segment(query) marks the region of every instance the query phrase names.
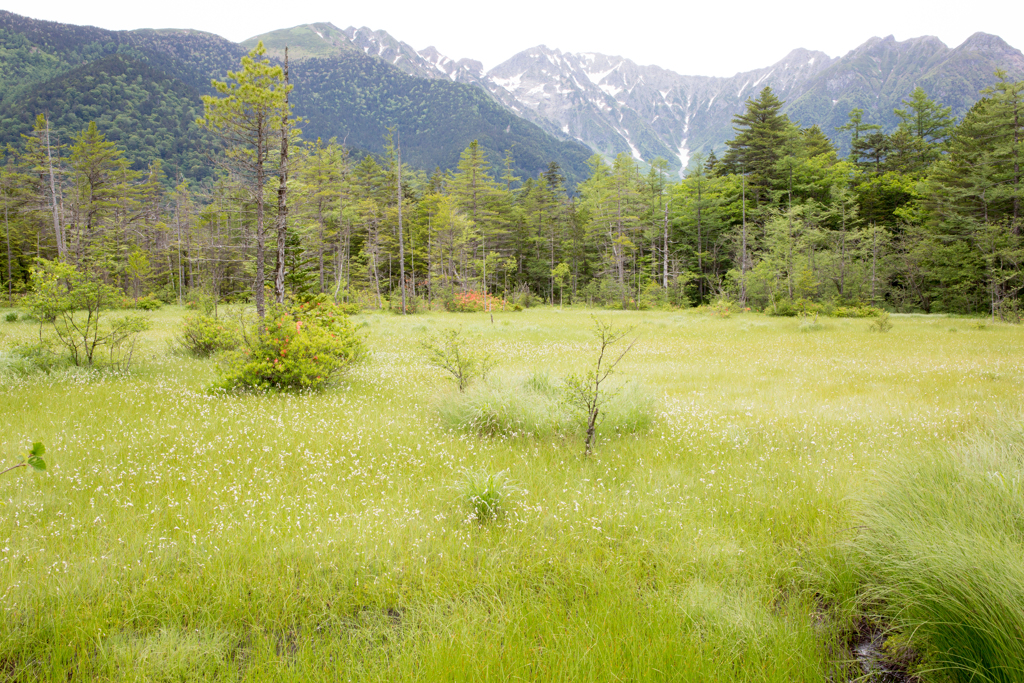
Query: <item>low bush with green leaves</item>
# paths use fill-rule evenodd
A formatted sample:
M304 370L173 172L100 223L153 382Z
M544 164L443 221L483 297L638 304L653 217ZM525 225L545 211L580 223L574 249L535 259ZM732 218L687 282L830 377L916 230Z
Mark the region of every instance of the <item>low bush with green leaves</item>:
M92 366L104 363L118 370L128 370L132 363L139 335L151 327L150 320L138 314L128 314L106 323L105 311L118 305L124 299L119 290L105 282L103 273L82 270L66 262L39 260L31 270L33 292L25 299L31 311L41 322L41 332L46 323L52 323L53 331L75 366Z
M329 386L363 354L363 343L350 319L325 297L320 296L288 308L278 308L269 312L260 330L248 337L249 341L242 349L228 356L223 367L222 387L228 389L276 391L321 390Z
M881 333L887 333L894 327L887 312L882 311L878 316L876 316L869 326L869 330Z
M241 342L239 334L236 328L222 321L206 315L196 314L186 314L183 322L175 337L175 341L179 348L191 355L201 358L206 358L218 352L236 349Z
M131 308L139 310L151 311L160 309L163 305L162 301L153 295L147 295L149 296L142 297L132 302Z

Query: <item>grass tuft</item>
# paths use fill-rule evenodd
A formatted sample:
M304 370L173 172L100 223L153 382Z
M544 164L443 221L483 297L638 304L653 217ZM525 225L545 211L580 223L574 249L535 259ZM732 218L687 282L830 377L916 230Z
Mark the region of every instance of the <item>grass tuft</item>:
M546 370L537 370L528 374L510 377L493 377L462 392L452 392L439 398L436 405L443 424L453 429L493 437L518 437L549 438L555 436L581 433L584 428L576 414L563 404L561 385ZM620 388L603 407L599 429L605 433L634 434L648 431L654 427L660 404L650 391L637 382L630 382Z
M880 492L864 500L860 533L854 541L854 559L863 585L863 603L909 637L910 644L929 659L923 667L941 670L950 681L1019 682L1024 676L1024 514L1024 426L1017 424L972 440L960 448L895 465L882 476Z

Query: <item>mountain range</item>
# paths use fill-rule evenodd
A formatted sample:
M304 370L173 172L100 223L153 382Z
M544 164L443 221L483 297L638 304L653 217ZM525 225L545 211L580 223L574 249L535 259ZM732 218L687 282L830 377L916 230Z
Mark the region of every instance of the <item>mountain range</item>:
M803 126L818 125L843 150L848 140L836 131L855 106L865 110L865 122L895 128L894 108L918 85L960 117L980 97L979 90L994 83L997 67L1018 79L1024 76L1024 55L995 36L979 33L953 49L932 36L897 42L893 37L871 39L842 57L797 48L776 64L726 78L682 75L656 66L641 66L626 58L595 53L567 53L541 46L528 49L487 71L476 60L452 60L431 47L417 50L382 31L320 23L306 24L257 36L238 44L211 34L190 30L115 31L35 20L0 10L0 142L17 142L40 111L48 111L60 138L66 141L92 119L140 165L161 158L171 174L200 179L210 172L204 155L211 142L194 120L202 111L201 95L212 94L211 79L222 79L260 39L271 57L279 60L288 45L295 111L306 119L302 129L307 139L336 137L358 152L380 152L387 126L398 126L405 161L424 169L455 167L462 149L477 139L497 166L511 147L517 175L532 178L554 160L572 184L587 175L586 161L594 151L609 157L624 152L645 163L664 157L675 171L684 169L692 153L719 150L733 136L732 119L766 85L786 102L785 111Z
M893 111L919 85L935 100L952 108L954 116L960 117L980 98L979 90L996 82L995 71L1003 68L1012 78L1024 78L1024 55L997 36L977 32L956 48L949 48L936 37L928 36L902 41L875 37L840 58L799 47L771 66L736 74L730 78L681 75L657 66L641 66L626 58L595 53L567 53L541 46L525 50L486 72L477 60L451 60L430 47L419 51L381 31L350 27L342 31L329 23L296 27L252 38L244 44L253 45L259 40L280 50L287 40L322 44L322 49L347 50L358 49L415 76L476 85L511 111L531 121L555 137L578 140L607 157L623 152L647 163L660 156L677 169L684 168L692 152L722 151L725 141L733 136L732 117L745 109L745 101L767 85L786 103L784 112L804 126L817 125L845 152L849 141L836 133L854 107L864 110L864 122L877 124L891 132L899 122Z

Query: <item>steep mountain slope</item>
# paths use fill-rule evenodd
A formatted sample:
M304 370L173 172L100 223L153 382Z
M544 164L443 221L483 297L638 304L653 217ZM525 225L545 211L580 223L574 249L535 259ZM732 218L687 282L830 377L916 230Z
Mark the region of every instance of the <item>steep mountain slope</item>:
M890 131L900 122L893 112L916 86L920 86L936 101L951 107L955 116L960 117L980 98L979 90L997 81L993 73L1000 67L1016 77L1024 76L1024 55L997 37L977 32L953 50L933 36L897 42L893 37L873 38L831 65L806 84L800 97L790 102L787 111L796 120L817 122L827 133L846 122L852 108L863 108L865 121L882 125L885 130ZM838 141L845 150L848 140L844 137Z
M202 110L201 95L212 94L211 79L223 80L229 70L237 69L246 47L210 34L185 30L116 31L38 21L0 10L0 142L18 143L39 112L48 111L58 139L64 143L94 119L103 133L125 146L139 167L159 157L169 175L200 179L212 171L205 158L213 140L193 123ZM272 55L290 47L296 113L309 121L303 126L307 137L338 137L357 150L375 152L383 149L383 134L388 125L398 125L407 161L425 168L454 168L463 149L476 138L499 166L506 149L514 149L515 169L520 176L534 176L555 160L572 182L584 177L589 148L577 141L554 138L506 109L478 89L454 82L410 76L376 57L370 57L339 30L325 23L274 32L266 41Z
M493 167L500 167L506 149L513 149L514 169L520 177L534 177L552 161L559 163L569 181L575 183L586 178L586 162L593 152L581 142L560 140L544 133L540 128L508 111L476 88L462 84L412 77L379 60L367 59L363 54L347 53L335 57L304 60L290 69L295 89L292 99L296 111L309 119L303 126L304 136L311 139L335 136L360 149L382 152L383 138L389 125L398 125L405 161L420 168L455 168L462 151L475 139L487 153Z
M786 112L804 126L817 125L843 149L849 144L845 135L835 133L854 107L865 109L865 121L892 131L899 121L893 112L918 84L934 99L949 106L960 116L980 97L979 90L995 82L994 71L1002 67L1014 77L1024 76L1024 55L995 36L978 33L953 50L932 36L896 42L893 37L873 38L841 58L832 58L825 54L797 48L775 65L723 78L684 76L656 66L641 66L625 58L592 53L565 53L540 46L522 52L485 73L449 60L430 49L418 52L384 33L350 28L343 33L360 37L357 47L416 75L470 82L486 90L500 103L555 135L582 140L601 154L614 155L623 152L648 162L659 156L680 169L693 151L721 150L734 133L731 120L760 89L768 85L786 104Z
M200 95L209 92L211 73L221 76L238 63L242 48L215 35L194 31L116 31L33 20L0 10L0 77L4 92L0 105L0 143L19 143L21 135L30 132L37 113L48 112L58 141L65 143L94 120L109 138L124 147L138 168L160 158L168 175L200 179L212 173L205 154L214 141L194 123L203 110Z

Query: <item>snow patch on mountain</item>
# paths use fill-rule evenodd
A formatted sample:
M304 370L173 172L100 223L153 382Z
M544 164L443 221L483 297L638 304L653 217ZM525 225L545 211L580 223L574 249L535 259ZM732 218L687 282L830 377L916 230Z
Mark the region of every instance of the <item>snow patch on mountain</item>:
M593 84L599 85L603 79L616 70L621 64L621 63L603 72L596 72L584 71L584 73Z
M677 155L680 161L679 177L684 177L690 158L690 152L687 146L687 138L684 137L677 151Z
M492 77L490 80L497 85L503 88L510 93L514 93L520 87L522 80L524 74L520 73L520 74L507 78Z
M630 147L633 158L639 161L643 161L643 157L639 150L633 143L629 136L629 132L624 129L619 131L622 136L625 140L628 146Z
M763 81L774 73L774 68L759 78L754 82L753 87L755 88Z

